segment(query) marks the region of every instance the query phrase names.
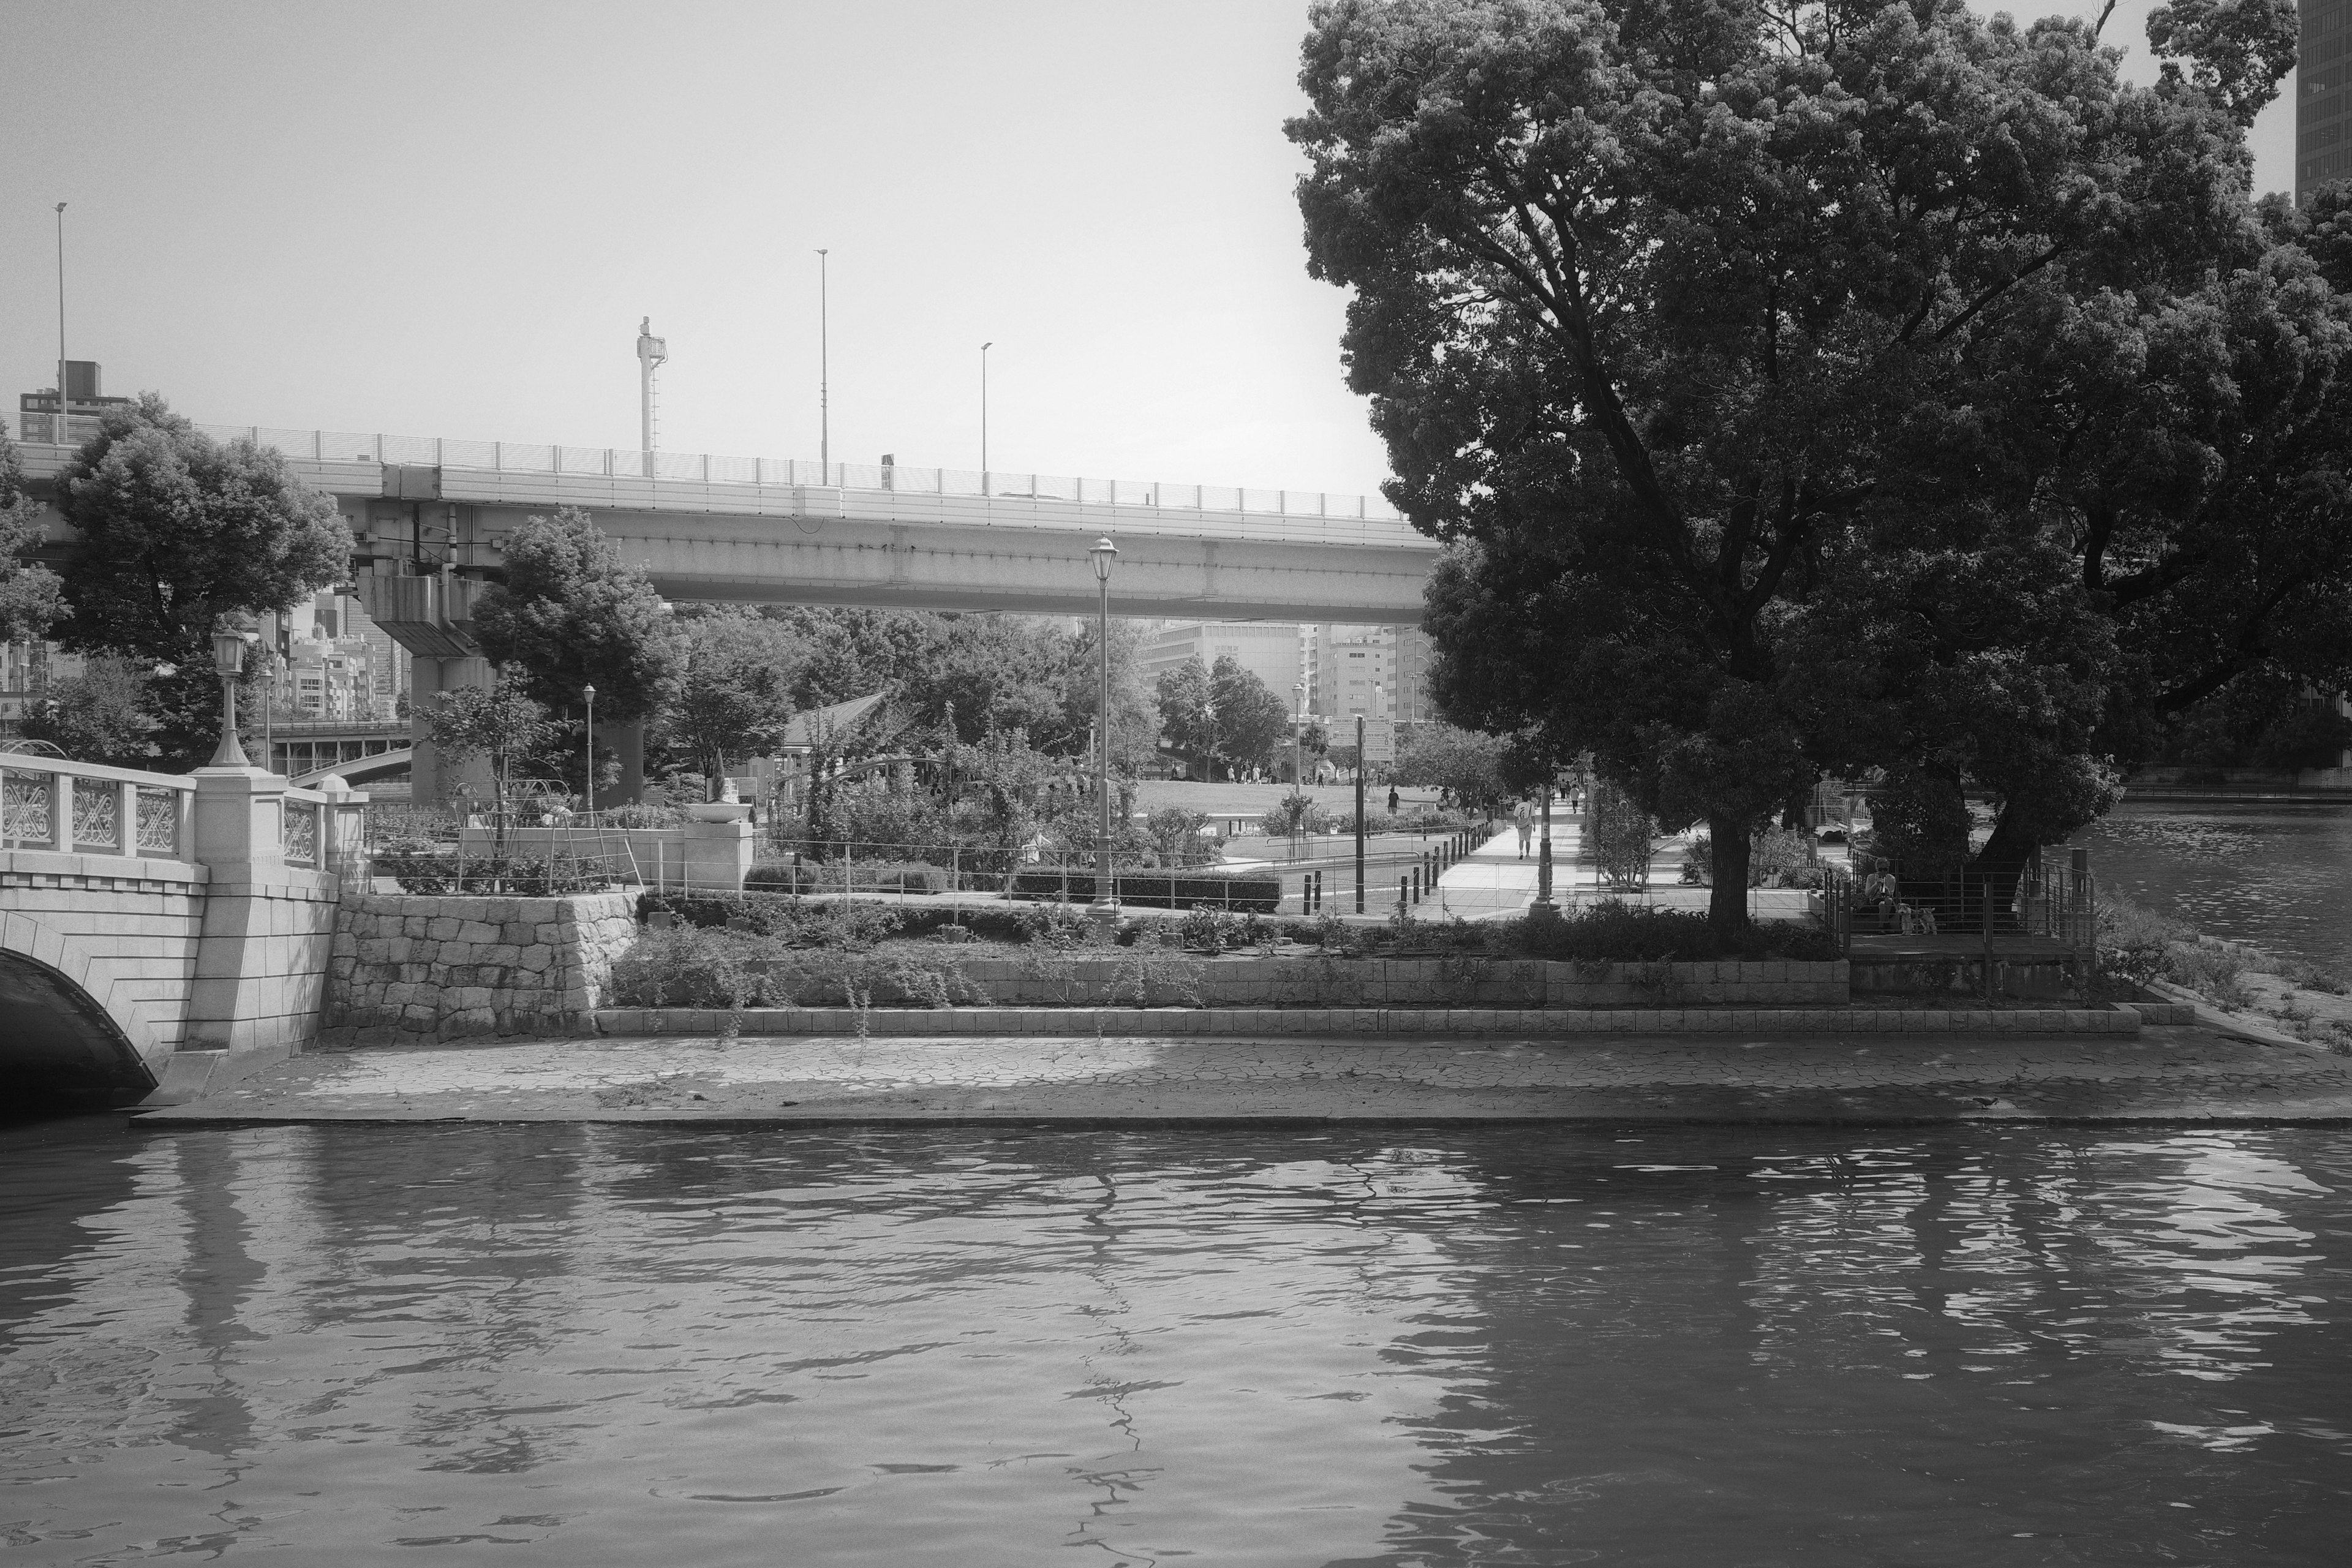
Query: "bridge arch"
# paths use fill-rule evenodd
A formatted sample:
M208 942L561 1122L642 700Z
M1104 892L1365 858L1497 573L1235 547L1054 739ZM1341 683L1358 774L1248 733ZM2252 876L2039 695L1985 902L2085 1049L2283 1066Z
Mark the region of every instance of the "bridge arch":
M144 1098L158 1086L147 1060L169 1047L155 1039L156 1026L136 1005L118 1009L113 1001L114 986L103 978L108 967L74 937L49 929L19 913L0 917L0 1014L8 1023L0 1032L0 1081L12 1096L32 1100L131 1104Z

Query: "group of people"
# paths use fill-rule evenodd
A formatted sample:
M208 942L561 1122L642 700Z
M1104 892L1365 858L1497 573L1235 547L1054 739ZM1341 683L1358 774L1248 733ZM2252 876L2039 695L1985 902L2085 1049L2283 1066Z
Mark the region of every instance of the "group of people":
M1859 887L1863 905L1876 909L1881 933L1937 935L1937 911L1930 906L1907 904L1901 900L1898 881L1889 870L1878 869L1866 876Z

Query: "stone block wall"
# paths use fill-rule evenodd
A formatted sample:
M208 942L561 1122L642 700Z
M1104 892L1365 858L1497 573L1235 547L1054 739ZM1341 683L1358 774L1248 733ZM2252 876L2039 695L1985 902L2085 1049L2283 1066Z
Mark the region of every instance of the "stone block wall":
M613 962L636 934L634 891L561 897L416 896L352 891L346 894L337 924L331 973L326 1037L331 1044L455 1038L466 1036L593 1032L592 1014L605 1002Z

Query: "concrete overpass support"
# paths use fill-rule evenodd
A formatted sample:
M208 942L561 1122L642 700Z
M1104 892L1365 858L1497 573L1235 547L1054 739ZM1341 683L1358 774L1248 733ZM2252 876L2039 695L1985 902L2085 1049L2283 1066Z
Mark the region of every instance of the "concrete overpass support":
M470 782L478 792L488 793L490 768L487 759L475 757L453 767L443 760L432 742L429 717L435 697L442 691L489 686L492 677L488 661L481 657L436 657L421 653L413 655L411 668L411 764L412 797L419 805L446 800L460 782Z

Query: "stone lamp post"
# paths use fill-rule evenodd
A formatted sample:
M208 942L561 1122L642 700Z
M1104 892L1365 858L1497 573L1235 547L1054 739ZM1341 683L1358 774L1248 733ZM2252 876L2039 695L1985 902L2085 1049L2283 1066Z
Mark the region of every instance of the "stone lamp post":
M237 731L236 685L242 674L247 643L258 641L257 634L233 630L215 631L212 638L216 670L222 681L224 719L220 739L209 766L244 768L252 765L241 747Z
M1113 868L1114 847L1111 799L1108 784L1108 748L1110 694L1108 632L1108 583L1118 552L1114 542L1102 536L1088 552L1098 585L1098 691L1097 712L1099 738L1096 760L1096 780L1098 800L1098 828L1097 885L1089 914L1107 939L1118 918Z

